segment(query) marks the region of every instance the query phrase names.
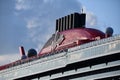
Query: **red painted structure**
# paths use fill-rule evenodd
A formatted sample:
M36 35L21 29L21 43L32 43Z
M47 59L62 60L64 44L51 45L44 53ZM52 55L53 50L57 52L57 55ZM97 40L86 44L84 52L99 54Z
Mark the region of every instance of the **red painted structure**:
M105 38L105 34L102 32L98 30L90 28L80 28L76 29L72 29L60 32L57 33L60 34L64 36L64 38L61 42L60 44L55 43L58 41L53 42L56 44L52 45L52 41L49 45L46 46L48 47L44 47L40 52L39 55L42 54L44 54L49 53L53 51L57 51L67 49L72 47L77 46L81 44L87 43L92 41L100 39ZM54 48L54 49L51 48L55 47Z

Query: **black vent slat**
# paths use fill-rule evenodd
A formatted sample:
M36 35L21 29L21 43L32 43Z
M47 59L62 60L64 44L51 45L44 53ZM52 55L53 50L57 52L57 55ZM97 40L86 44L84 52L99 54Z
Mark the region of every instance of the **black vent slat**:
M80 26L85 27L86 21L86 14L80 14L80 24L81 22Z
M64 25L63 27L64 23L64 17L62 17L61 20L61 24L62 28L61 26L61 31L65 30L64 29Z
M66 15L63 20L64 20L63 23L63 31L66 30L66 17L67 19Z
M59 31L58 27L59 29L59 20L57 18L56 23L56 32L58 30Z
M69 20L69 29L73 29L73 15L75 14L71 14Z
M73 26L72 24L73 28L76 28L81 27L80 18L80 14L76 13L73 15Z
M70 16L68 14L66 21L66 30L70 29L69 28L69 18Z

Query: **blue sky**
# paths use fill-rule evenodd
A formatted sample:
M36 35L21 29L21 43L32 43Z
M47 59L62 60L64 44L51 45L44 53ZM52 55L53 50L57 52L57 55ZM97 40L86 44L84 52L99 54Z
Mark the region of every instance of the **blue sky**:
M109 26L113 27L114 31L114 34L120 34L120 27L119 29L120 21L120 0L0 0L0 65L4 64L20 59L19 49L18 47L22 45L23 45L26 51L27 52L29 48L34 48L39 52L41 48L43 45L47 40L55 31L55 20L60 17L64 16L68 14L76 12L80 12L81 8L83 8L85 13L87 13L87 22L86 26L94 28L99 29L104 32L105 32L105 29Z

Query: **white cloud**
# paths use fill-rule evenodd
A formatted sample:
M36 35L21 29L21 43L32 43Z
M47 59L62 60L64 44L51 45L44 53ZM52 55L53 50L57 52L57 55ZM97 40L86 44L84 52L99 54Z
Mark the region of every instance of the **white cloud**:
M2 65L10 63L19 59L20 59L20 55L18 54L3 54L5 55L0 55L0 65Z
M85 6L83 6L83 12L86 13L86 26L89 27L93 27L97 25L97 18L95 14L92 13L94 12L92 12L88 10L87 10Z
M27 28L30 29L35 28L41 26L38 18L34 17L35 18L29 19L27 21Z
M86 19L87 23L88 26L93 27L91 26L96 26L97 24L97 19L95 15L91 12L87 13Z
M30 6L28 0L16 0L15 9L18 10L26 10L30 8Z

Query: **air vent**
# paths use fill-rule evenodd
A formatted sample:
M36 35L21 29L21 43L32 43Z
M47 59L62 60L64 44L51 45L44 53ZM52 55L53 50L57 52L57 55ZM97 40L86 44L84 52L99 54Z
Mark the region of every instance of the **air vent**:
M74 13L69 15L68 15L64 17L60 18L56 20L56 31L60 32L63 31L71 29L80 28L84 28L85 26L85 24L86 14L82 13L81 14L79 13Z

